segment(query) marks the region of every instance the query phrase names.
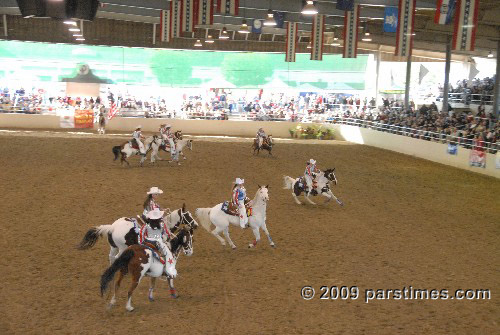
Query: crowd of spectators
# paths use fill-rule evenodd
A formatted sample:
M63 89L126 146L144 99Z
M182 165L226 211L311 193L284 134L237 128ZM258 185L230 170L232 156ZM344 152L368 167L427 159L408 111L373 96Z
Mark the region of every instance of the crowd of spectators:
M451 85L449 90L450 96L452 102L461 103L468 105L472 103L475 104L485 103L486 104L491 104L493 101L495 81L495 75L491 78L487 77L483 79L474 79L470 82L466 79L458 81L455 86Z

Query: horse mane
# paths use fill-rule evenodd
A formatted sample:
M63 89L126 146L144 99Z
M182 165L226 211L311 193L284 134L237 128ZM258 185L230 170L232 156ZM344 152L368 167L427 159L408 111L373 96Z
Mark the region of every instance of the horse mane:
M181 229L177 236L175 236L171 241L170 239L171 252L174 254L176 254L178 250L182 245L182 241L185 234L187 234L187 232L185 229Z

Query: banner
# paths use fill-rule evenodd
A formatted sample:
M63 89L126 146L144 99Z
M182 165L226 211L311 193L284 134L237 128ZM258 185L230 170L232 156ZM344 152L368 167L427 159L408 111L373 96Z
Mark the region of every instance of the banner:
M420 63L419 76L419 85L420 85L423 79L426 75L427 73L428 75L429 71L426 67L421 64Z
M359 26L359 22L360 6L356 5L353 11L346 11L344 19L344 39L343 54L343 58L356 58L357 54L358 34Z
M74 116L66 115L61 115L60 118L60 127L63 128L75 128L75 120Z
M197 25L212 25L214 21L213 4L213 0L199 0L195 2L195 21Z
M472 81L477 75L480 71L478 70L477 69L474 64L470 64L470 68L468 80L468 84L471 85L472 85Z
M434 21L436 24L440 24L442 25L451 23L455 7L455 0L438 0L437 5Z
M262 20L256 19L254 19L252 25L252 33L262 34L262 28L263 24Z
M336 9L346 11L353 11L354 9L354 0L337 0L336 5Z
M181 9L182 15L182 26L181 31L184 32L193 32L194 28L194 11L195 3L194 5L195 0L182 0L182 11Z
M170 40L169 28L170 26L170 11L168 10L162 10L160 15L160 40L163 42L169 42Z
M239 0L217 0L217 12L223 14L228 14L236 16L239 12Z
M276 23L276 26L273 28L284 28L284 18L285 14L284 12L274 11L273 12L273 17Z
M317 60L322 61L323 50L324 30L324 23L325 15L318 14L314 16L313 23L312 31L311 52L311 60Z
M93 110L75 110L74 119L74 128L93 128L94 118L94 114Z
M411 56L413 44L414 22L415 16L416 0L399 0L398 19L397 26L396 45L395 56L399 56L406 57Z
M477 167L485 168L486 166L486 153L483 151L475 149L471 149L469 163L470 161L470 166Z
M398 12L398 8L396 7L386 7L385 10L384 19L384 23L383 28L384 32L389 32L393 33L397 32Z
M169 21L170 25L169 29L170 35L169 39L170 38L180 37L181 33L181 20L182 16L181 5L181 1L179 0L173 0L172 2L171 0L170 19Z
M474 51L475 39L478 21L479 4L479 0L459 0L456 11L454 26L453 42L452 46L453 50L460 51Z
M453 155L457 155L458 153L458 145L456 144L449 143L448 145L447 152L448 154Z
M298 39L298 23L294 22L287 22L286 45L286 53L285 62L295 62L296 56L296 50Z
M113 102L110 107L110 109L108 115L108 120L110 120L121 110L115 102Z

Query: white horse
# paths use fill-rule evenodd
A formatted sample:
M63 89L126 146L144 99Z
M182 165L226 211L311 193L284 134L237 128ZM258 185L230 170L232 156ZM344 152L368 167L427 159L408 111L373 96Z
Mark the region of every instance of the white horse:
M176 155L172 158L174 158L174 161L178 161L179 154L180 155L181 155L185 161L186 158L184 154L183 149L187 147L190 150L192 150L193 144L193 140L189 140L179 139L181 140L177 140L176 147ZM166 152L170 153L170 147L165 144L154 142L151 147L152 149L151 158L151 162L153 162L154 163L156 159L160 160L164 160L158 156L159 150L162 150Z
M130 167L130 165L127 159L128 158L134 155L141 155L140 165L142 166L146 158L147 154L151 149L153 145L161 145L161 138L155 135L150 137L146 138L144 145L146 154L141 154L139 149L132 145L132 141L128 141L124 143L120 146L114 146L112 150L114 154L114 160L118 159L121 153L121 163L126 162Z
M306 186L305 182L302 177L294 179L294 178L288 176L284 176L284 189L289 189L293 190L292 194L297 204L301 204L297 197L304 191L304 196L307 201L312 204L316 204L308 197L311 195L315 196L320 194L328 198L325 203L335 199L340 206L344 206L343 202L334 195L331 190L330 183L332 182L337 186L337 180L334 172L335 168L332 169L329 169L319 173L316 179L317 184L317 188L312 191L308 192L305 191Z
M211 208L199 208L195 210L195 214L199 222L207 231L212 233L221 243L222 245L226 245L225 240L219 235L221 231L230 245L234 250L237 246L231 241L229 234L229 225L231 224L240 227L239 216L235 216L227 214L222 210L223 202ZM270 235L266 225L266 216L267 202L269 201L268 186L260 186L253 200L251 201L252 211L248 221L249 226L254 234L255 238L254 242L248 245L251 247L255 247L260 239L260 234L259 229L263 230L267 237L271 246L276 247ZM211 230L212 223L215 227L215 229Z

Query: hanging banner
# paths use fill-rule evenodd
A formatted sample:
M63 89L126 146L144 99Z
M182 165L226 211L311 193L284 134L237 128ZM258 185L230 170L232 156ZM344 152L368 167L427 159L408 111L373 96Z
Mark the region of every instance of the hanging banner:
M262 20L256 19L254 19L252 25L252 33L262 34L262 28L263 24Z
M170 38L173 38L180 37L181 33L181 20L182 16L181 7L181 1L179 0L173 0L172 2L171 0L170 21L170 26L169 30L170 34Z
M94 114L93 110L75 110L74 117L74 128L93 128L94 118Z
M477 30L479 7L479 0L459 0L457 6L454 25L453 43L452 46L453 50L460 51L474 51L476 30Z
M295 62L296 58L296 50L298 39L298 23L294 22L287 22L286 45L286 55L285 62Z
M118 107L117 103L113 102L110 107L110 109L108 115L108 120L111 120L120 110L119 105Z
M406 57L411 56L413 44L414 22L415 16L416 0L400 0L399 2L397 27L396 44L395 56L399 56Z
M437 2L437 6L434 21L436 24L440 24L443 25L451 23L455 7L455 0L438 0Z
M346 11L353 11L354 7L354 0L337 0L336 5L336 9Z
M360 5L355 5L353 11L346 11L344 19L344 37L343 58L356 58L357 54L358 36L359 25Z
M449 143L447 149L447 153L451 155L457 155L458 153L458 145L456 144Z
M474 64L470 64L470 68L468 80L468 84L471 85L472 85L472 81L477 75L480 71L476 68Z
M169 28L170 26L170 11L168 10L162 10L160 16L161 14L160 21L160 40L163 42L169 42L170 40Z
M273 17L276 23L276 26L273 28L284 28L284 24L285 22L284 20L285 16L285 12L273 11Z
M485 168L486 166L486 153L480 150L474 149L473 148L470 152L470 156L469 163L470 161L470 166L477 167Z
M217 12L223 14L227 14L236 16L239 12L239 0L217 0Z
M397 32L398 12L398 8L396 7L386 7L385 9L384 20L384 24L383 26L384 32L389 32L393 33Z
M184 32L193 32L194 28L194 4L195 0L182 0L182 27L181 31Z
M312 31L311 52L311 60L317 60L321 61L322 59L323 50L324 30L324 21L325 15L319 14L314 16L313 23Z
M213 20L214 16L213 9L213 0L199 0L195 2L196 9L195 7L195 19L196 24L201 25L212 25L214 21Z
M429 71L424 65L420 64L419 75L419 85L420 85L423 79L429 72Z

